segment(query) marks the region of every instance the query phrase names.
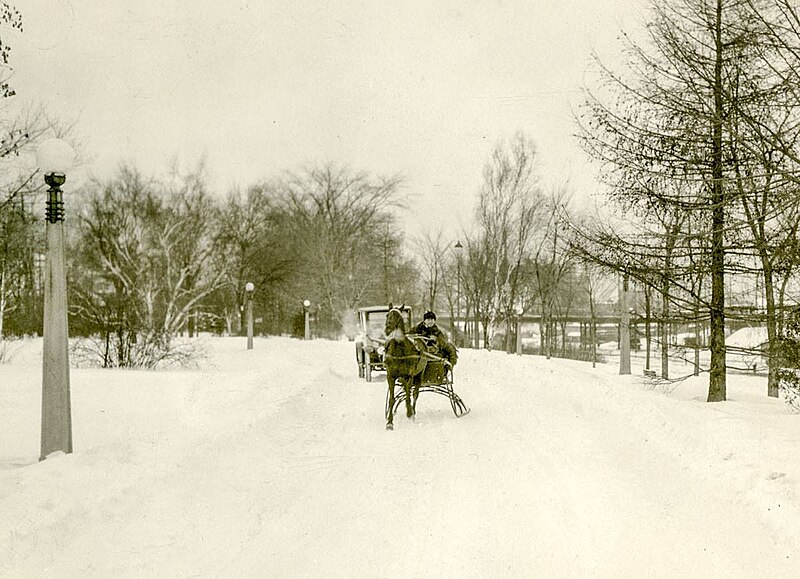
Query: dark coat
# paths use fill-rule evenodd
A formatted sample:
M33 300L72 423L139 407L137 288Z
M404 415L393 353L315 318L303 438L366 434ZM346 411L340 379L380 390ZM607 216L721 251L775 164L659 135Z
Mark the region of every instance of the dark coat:
M435 323L431 327L426 326L424 320L414 328L413 333L429 338L435 339L435 343L440 355L449 360L451 364L455 365L457 358L457 350L448 340L446 335L438 327Z
M446 344L447 339L444 334L438 327L435 323L429 327L422 320L414 329L413 333L427 337L436 337L438 342L440 337Z

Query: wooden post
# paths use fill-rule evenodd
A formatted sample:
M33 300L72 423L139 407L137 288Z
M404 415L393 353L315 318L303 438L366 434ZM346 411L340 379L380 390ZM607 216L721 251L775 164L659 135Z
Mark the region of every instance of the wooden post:
M619 332L620 338L620 360L619 375L631 374L630 343L629 313L627 301L628 283L628 275L624 274L623 285L620 300L620 328Z

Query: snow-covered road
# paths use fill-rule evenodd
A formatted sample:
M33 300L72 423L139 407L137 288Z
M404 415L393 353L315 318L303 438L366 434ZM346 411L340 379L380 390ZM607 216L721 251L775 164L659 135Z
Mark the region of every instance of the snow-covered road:
M76 453L0 472L0 576L319 577L796 577L798 567L798 528L798 467L782 465L779 449L770 454L758 439L775 434L747 421L736 402L718 408L644 389L634 377L619 378L611 369L581 363L463 350L456 372L456 389L473 411L457 420L444 397L421 396L416 423L398 415L393 432L383 430L384 374L369 384L357 378L351 343L263 339L248 353L239 340L209 340L209 357L200 370L169 373L81 370L72 373ZM9 368L27 395L15 398L19 427L0 452L14 452L13 464L35 461L38 437L21 417L35 409L38 373L23 357ZM798 417L780 415L779 401L768 401L781 422L774 427L796 443Z

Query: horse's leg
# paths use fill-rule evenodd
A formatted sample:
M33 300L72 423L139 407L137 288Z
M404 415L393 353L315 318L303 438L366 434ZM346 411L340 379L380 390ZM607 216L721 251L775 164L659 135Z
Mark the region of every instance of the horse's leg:
M393 411L395 403L394 388L395 377L391 373L387 372L387 380L388 384L387 397L387 403L385 415L387 420L386 427L387 430L393 430Z
M413 391L412 389L413 394L412 411L415 416L416 412L416 405L419 394L421 383L422 374L421 373L414 377L413 384Z
M411 384L413 377L407 377L402 380L405 394L405 398L407 417L409 418L413 418L414 412L412 397Z
M416 416L416 405L420 390L421 385L426 367L427 366L422 357L416 369L417 373L412 376L410 380L411 382L411 409L412 415Z

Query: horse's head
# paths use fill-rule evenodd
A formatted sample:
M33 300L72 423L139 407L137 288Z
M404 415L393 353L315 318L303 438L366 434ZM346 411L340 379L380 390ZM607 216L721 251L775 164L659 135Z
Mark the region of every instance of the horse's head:
M397 338L405 336L405 328L404 319L402 313L402 305L401 308L393 307L390 303L390 309L386 317L386 321L384 331L385 335L390 338Z

